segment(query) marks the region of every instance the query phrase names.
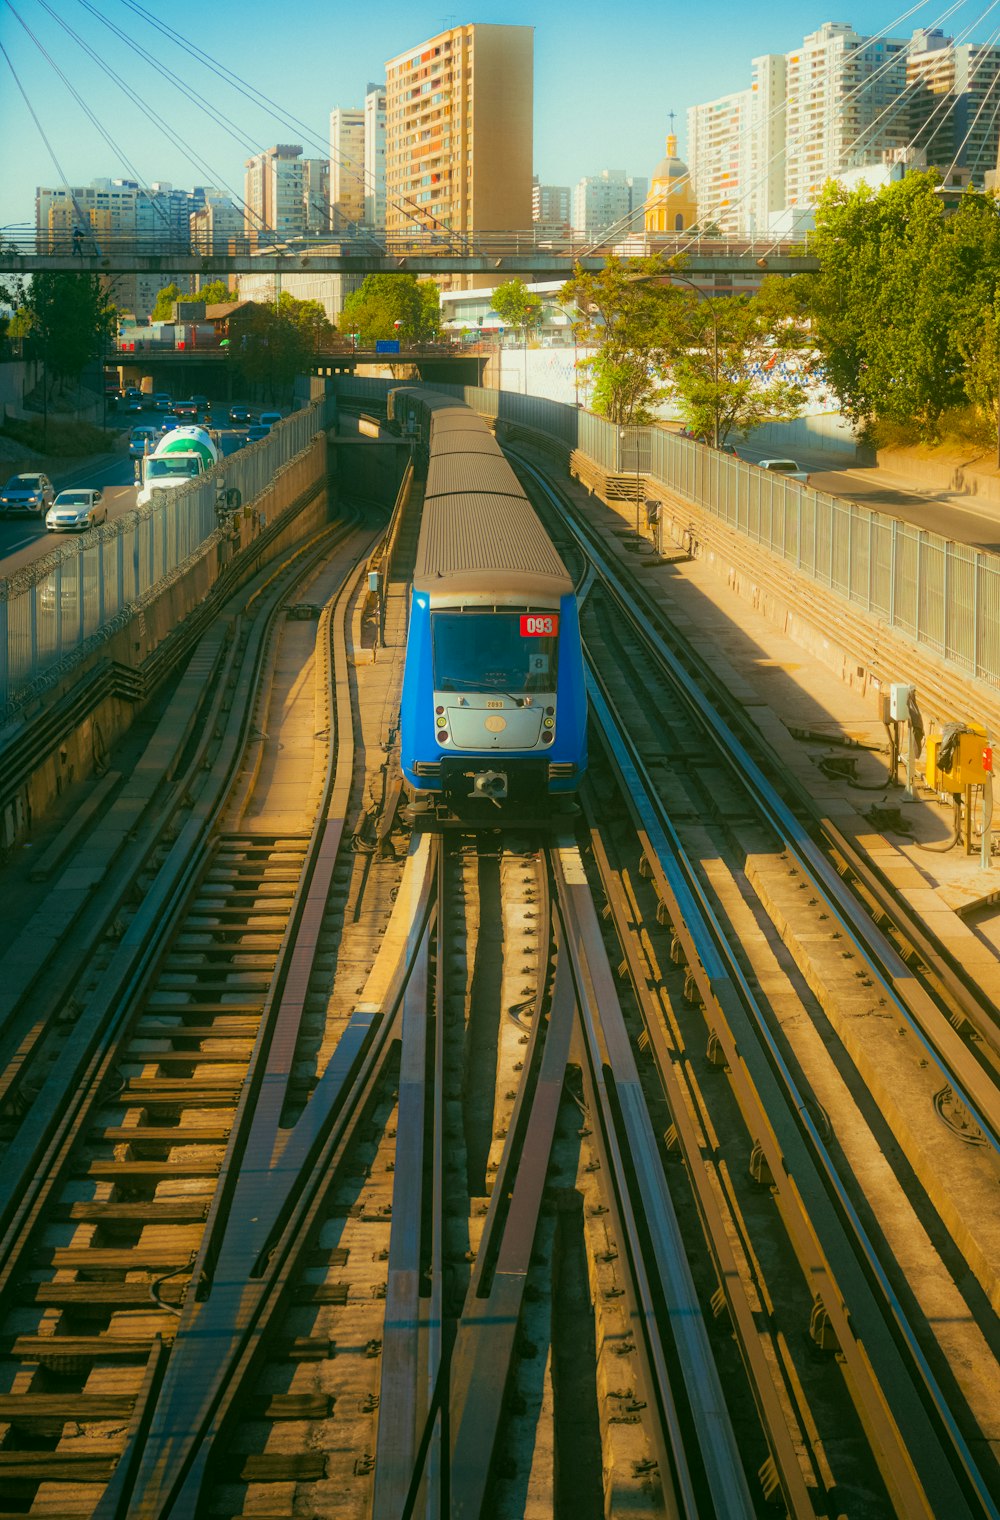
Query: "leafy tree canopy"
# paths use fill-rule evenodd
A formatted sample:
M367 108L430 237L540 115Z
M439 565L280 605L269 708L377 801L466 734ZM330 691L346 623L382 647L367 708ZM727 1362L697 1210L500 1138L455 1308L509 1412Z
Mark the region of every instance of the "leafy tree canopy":
M521 278L515 278L495 288L492 299L492 307L506 327L510 327L520 330L526 334L529 327L535 323L541 315L542 305L540 298L528 290Z
M378 340L398 337L403 341L424 341L434 338L440 330L440 304L438 286L432 281L418 281L415 276L407 274L373 274L366 277L360 288L345 299L340 321L341 331L348 333L358 332L362 345L366 346Z
M99 356L105 344L113 334L116 314L110 299L106 281L102 276L80 273L38 272L28 282L17 280L12 286L0 288L0 296L15 307L16 315L12 329L16 328L35 344L44 360L46 371L58 381L77 380L90 362Z
M283 292L276 306L257 303L250 304L241 312L238 328L231 341L230 354L239 374L248 384L267 391L272 398L280 391L286 389L297 374L308 369L313 357L334 332L320 303L313 301L299 301Z
M175 282L171 282L158 292L151 315L152 321L169 321L172 317L174 304L178 302L192 301L203 302L207 304L220 304L235 301L239 298L227 285L224 280L218 279L208 283L195 293L181 291Z
M578 264L571 279L560 289L560 301L575 307L579 315L574 327L578 341L595 344L599 351L593 359L581 361L595 372L594 407L618 425L642 424L652 419L651 407L663 394L662 383L674 346L670 315L682 304L678 290L664 281L672 266L660 257L624 260L611 255L600 272L584 272Z
M938 174L914 172L876 192L865 186L851 193L831 181L820 200L809 250L819 257L820 271L796 278L802 311L810 317L826 375L847 416L866 427L881 420L911 425L919 436L934 438L943 413L996 396L995 358L991 363L988 346L995 343L986 313L994 312L1000 281L1000 210L994 198L967 191L954 211L947 212L938 189Z

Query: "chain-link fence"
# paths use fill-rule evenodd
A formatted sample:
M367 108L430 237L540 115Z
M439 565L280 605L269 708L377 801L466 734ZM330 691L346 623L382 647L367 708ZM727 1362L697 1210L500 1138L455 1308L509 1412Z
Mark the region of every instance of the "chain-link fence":
M492 389L443 385L434 388L459 396L481 413L547 433L585 454L608 473L627 477L631 472L699 506L806 575L930 649L961 670L1000 687L1000 556L945 539L880 513L821 492L658 427L621 429L604 419L564 403ZM345 399L383 400L393 380L343 378L336 380L338 394Z
M23 566L13 575L0 579L0 711L6 709L48 669L63 662L97 636L110 634L123 615L130 614L168 577L195 554L217 527L216 503L221 491L238 491L242 503L251 503L268 488L277 470L306 449L333 409L333 401L325 398L277 424L266 438L221 460L206 476L187 487L154 492L152 502L76 539L64 541L43 558Z

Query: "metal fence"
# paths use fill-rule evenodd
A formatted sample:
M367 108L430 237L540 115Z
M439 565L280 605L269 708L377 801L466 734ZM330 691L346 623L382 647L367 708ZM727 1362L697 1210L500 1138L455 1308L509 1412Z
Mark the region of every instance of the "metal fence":
M823 493L660 428L620 428L595 415L552 400L491 389L442 385L435 388L460 397L481 413L546 432L585 454L608 473L626 476L632 472L697 505L810 578L944 658L951 666L1000 688L1000 556L957 543L872 510ZM344 399L382 400L395 381L341 377L335 383Z
M306 449L318 430L326 426L331 403L325 398L274 427L267 438L224 459L202 479L183 489L155 492L150 505L136 509L78 539L63 542L50 553L0 580L0 714L31 688L39 676L81 651L91 641L110 634L125 614L129 615L198 550L217 528L216 499L221 488L238 490L244 503L255 501L270 484L276 471Z

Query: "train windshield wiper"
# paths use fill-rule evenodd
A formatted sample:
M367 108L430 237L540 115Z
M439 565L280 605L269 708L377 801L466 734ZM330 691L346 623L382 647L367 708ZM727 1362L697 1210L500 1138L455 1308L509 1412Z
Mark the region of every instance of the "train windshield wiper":
M448 690L463 687L475 690L483 690L494 691L505 696L519 707L523 707L525 703L525 698L510 692L494 684L484 681L479 681L468 678L448 676L442 679L439 690Z

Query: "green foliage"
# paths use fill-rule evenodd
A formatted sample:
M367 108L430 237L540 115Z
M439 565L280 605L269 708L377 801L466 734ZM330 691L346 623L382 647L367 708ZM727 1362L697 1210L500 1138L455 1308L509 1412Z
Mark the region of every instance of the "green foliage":
M521 278L515 278L495 288L492 299L492 308L505 326L519 330L526 336L528 330L540 318L542 307L541 299L528 290Z
M172 305L182 298L182 294L176 282L172 282L159 290L151 314L151 321L168 321L172 316Z
M779 367L781 358L802 348L809 338L795 311L795 298L786 281L773 277L764 281L758 294L708 298L685 292L683 313L677 321L677 344L671 366L671 378L681 414L692 432L723 444L731 431L745 434L768 422L790 420L799 414L806 397L802 384L782 378Z
M348 333L358 332L362 346L369 346L378 340L399 337L402 342L423 341L435 338L440 330L440 304L438 286L431 281L417 281L415 276L407 274L373 274L366 277L360 288L345 299L340 321L341 331Z
M622 260L610 255L600 272L584 272L578 264L573 277L560 290L560 301L575 306L579 316L573 327L579 341L598 345L598 355L581 363L593 371L595 378L593 405L596 411L618 425L640 424L651 420L650 406L662 396L662 382L675 346L670 322L680 300L678 290L666 281L672 266L660 258Z
M0 294L17 308L16 322L31 341L44 361L47 375L59 381L77 380L90 362L98 357L114 331L115 309L111 304L105 280L98 275L39 272L32 277L30 284L17 280L11 290L0 290Z
M968 191L949 215L937 191L937 174L912 172L876 193L866 187L850 193L833 183L826 188L817 210L817 228L809 247L820 259L820 271L795 280L803 311L810 317L825 373L847 416L870 432L877 424L895 423L911 429L914 436L931 440L940 435L943 418L973 402L990 418L996 415L996 305L1000 275L1000 210L995 199Z
M335 332L319 302L299 301L283 292L276 306L254 303L244 308L231 338L230 355L239 375L250 385L266 390L272 398L278 391L286 389L297 374L309 368L314 356Z
M173 316L173 306L179 302L203 302L207 305L228 303L237 301L238 297L222 279L217 279L206 284L196 293L183 292L174 281L159 290L151 315L151 321L170 321Z

